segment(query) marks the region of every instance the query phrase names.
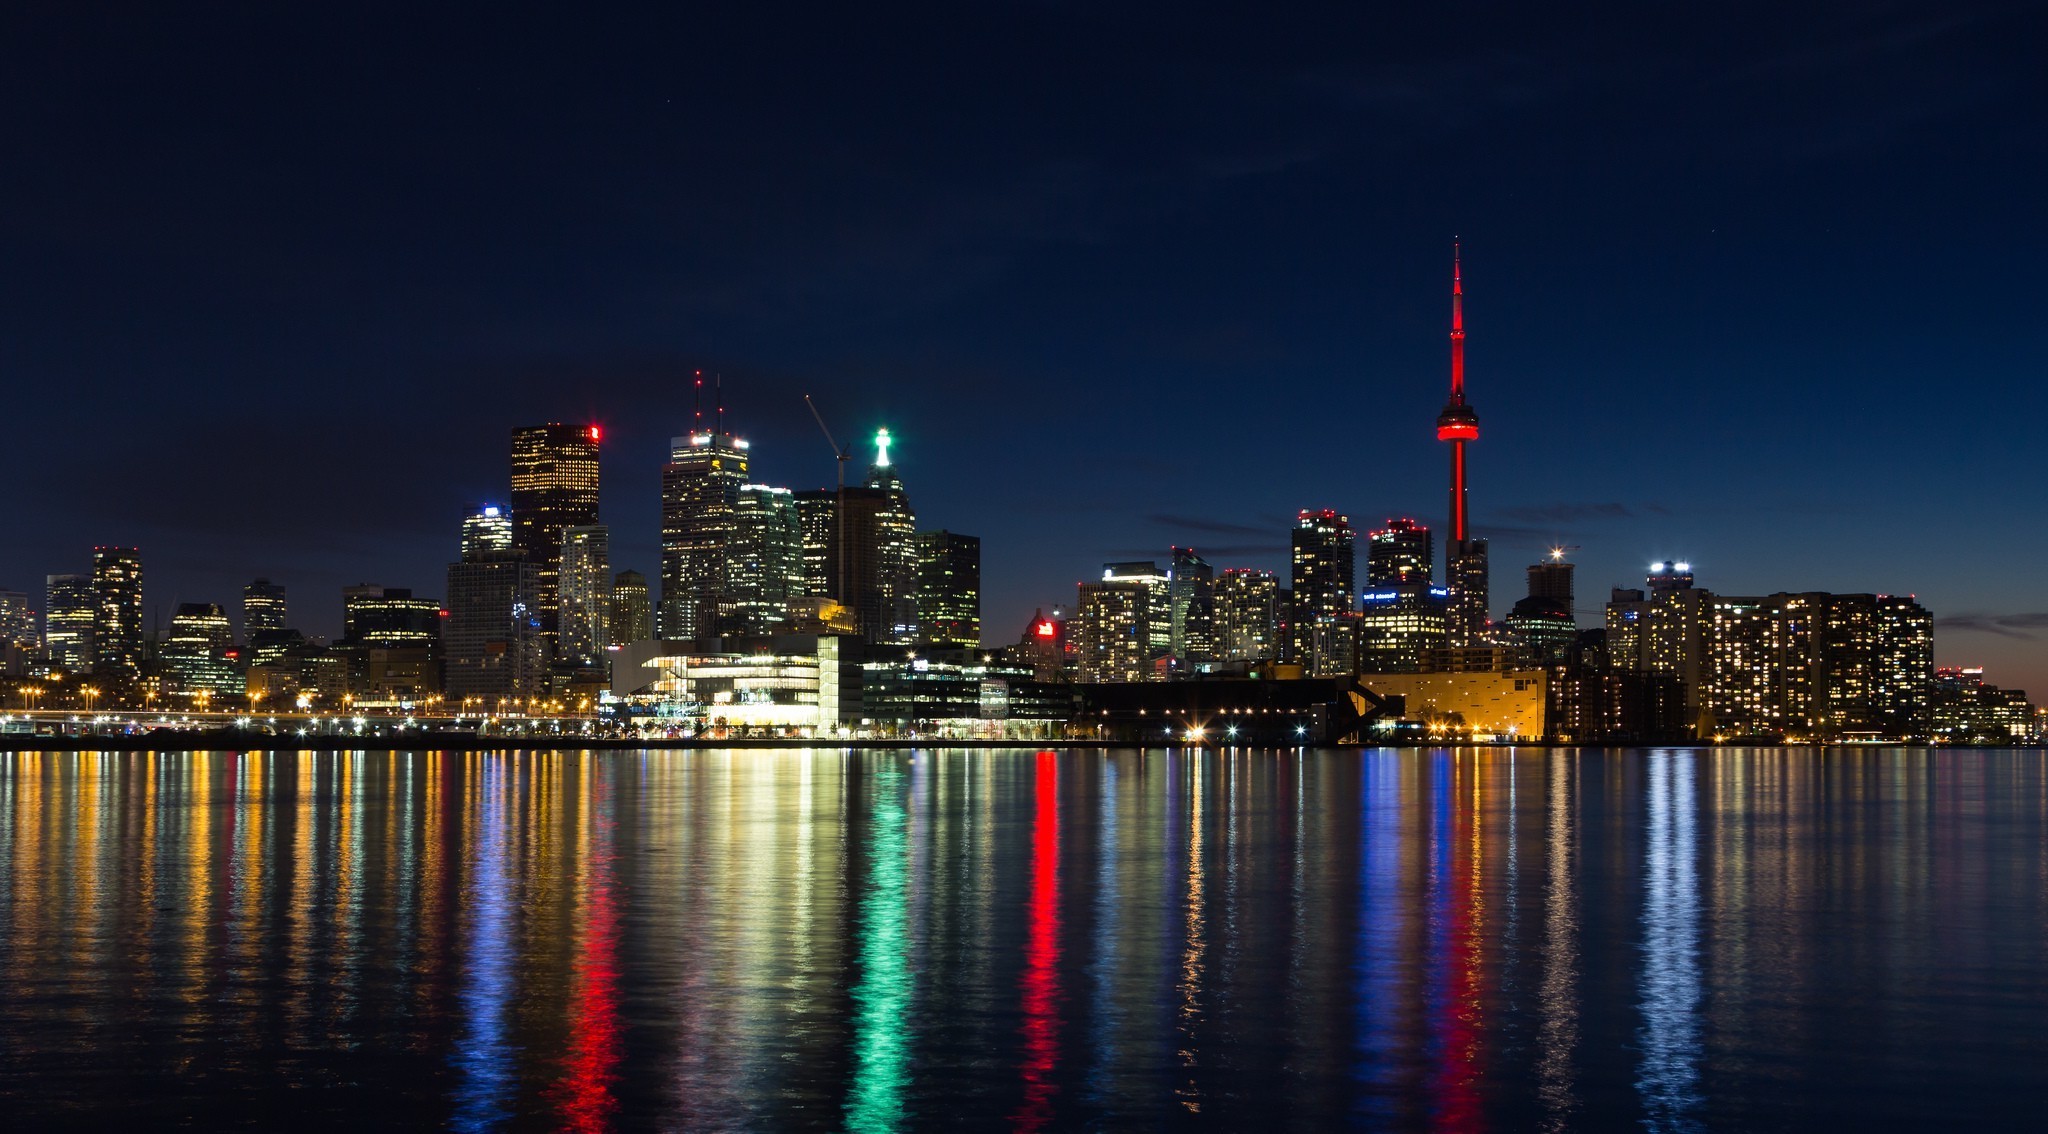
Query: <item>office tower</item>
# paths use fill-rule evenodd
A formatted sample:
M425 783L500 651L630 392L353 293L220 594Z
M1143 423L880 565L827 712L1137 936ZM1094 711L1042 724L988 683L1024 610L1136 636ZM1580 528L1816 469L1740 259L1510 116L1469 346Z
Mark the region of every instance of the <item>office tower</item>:
M1369 532L1366 586L1375 588L1410 583L1428 584L1433 581L1433 542L1430 529L1410 518L1389 518L1385 528Z
M629 569L617 573L612 582L612 602L609 631L611 645L622 646L632 642L650 640L654 635L651 598L646 578L642 573Z
M1215 586L1213 637L1217 654L1223 660L1242 661L1272 660L1279 656L1280 612L1280 589L1273 571L1232 567L1223 571Z
M510 551L513 547L514 530L512 518L501 508L495 505L481 505L463 521L459 555L465 560Z
M718 633L718 616L728 583L728 562L734 540L739 490L749 482L749 445L744 439L713 429L674 438L663 474L661 592L658 608L658 632L664 639L692 639Z
M1299 513L1297 524L1291 533L1292 581L1292 651L1289 658L1305 666L1312 664L1315 622L1355 609L1352 596L1355 582L1355 538L1347 518L1331 510L1304 510Z
M1378 586L1361 593L1357 621L1357 665L1361 672L1407 673L1420 671L1424 651L1444 649L1448 641L1448 588L1432 586L1423 581Z
M258 634L279 632L288 628L288 618L285 588L265 578L258 578L243 588L243 641L253 641Z
M942 530L918 532L918 627L923 638L929 643L978 647L981 640L980 585L980 538Z
M1454 246L1451 345L1451 388L1449 400L1437 419L1437 439L1451 444L1450 525L1446 579L1450 589L1450 646L1457 647L1483 645L1489 614L1487 542L1472 536L1468 525L1466 444L1478 438L1478 416L1466 399L1464 385L1464 331L1462 319L1462 286L1459 250Z
M27 652L37 648L40 642L36 614L26 593L0 589L0 645L11 644Z
M572 665L593 666L601 663L610 640L609 626L613 596L607 530L603 525L583 525L564 528L560 556L557 658Z
M1566 652L1579 637L1573 610L1573 565L1564 560L1564 548L1551 550L1548 560L1527 567L1528 595L1515 603L1505 622L1536 662L1548 664L1562 662Z
M875 441L877 454L866 479L866 487L884 493L883 503L876 513L874 527L876 587L876 635L869 640L894 644L913 644L919 640L916 593L919 575L914 514L889 452L890 438L887 428L878 430Z
M1104 581L1079 583L1076 609L1066 628L1075 653L1076 680L1086 683L1144 681L1155 677L1153 641L1153 588L1143 579L1112 579L1106 575Z
M434 600L414 597L410 589L359 584L343 588L344 639L350 644L379 649L434 649L439 643L442 618L440 603Z
M243 692L243 678L235 663L233 630L224 609L216 603L181 603L173 617L157 653L171 691L194 701L209 702L233 697Z
M1564 560L1565 548L1556 548L1551 551L1546 561L1531 565L1527 569L1528 595L1561 604L1568 611L1574 609L1574 565Z
M796 497L789 489L749 483L740 487L736 498L733 543L728 562L727 587L722 605L721 626L724 632L757 635L776 633L789 622L788 600L800 596L803 583L802 539Z
M92 580L94 593L93 668L96 673L134 673L139 670L143 657L145 638L141 589L142 571L138 551L134 548L100 547L95 549Z
M599 427L551 424L513 429L511 437L511 505L514 545L538 571L537 603L545 631L552 636L557 630L563 532L570 527L597 525L599 518Z
M547 655L541 625L533 600L538 588L538 570L518 550L482 552L449 566L447 576L447 617L441 633L445 691L452 708L460 708L468 698L472 709L494 713L507 706L504 702L541 693Z
M1169 650L1177 665L1189 668L1193 663L1214 659L1213 629L1215 598L1214 574L1211 565L1190 548L1172 547L1169 577Z
M46 655L52 665L69 673L83 673L90 671L95 656L94 635L96 604L92 580L89 576L73 574L47 575L44 623L44 643Z
M1145 587L1147 596L1146 623L1147 636L1145 644L1148 662L1171 657L1171 578L1152 561L1130 561L1104 564L1103 580L1140 584Z
M841 593L847 566L841 559L837 534L843 494L838 489L820 489L795 493L799 519L801 571L800 594L804 596L838 598Z

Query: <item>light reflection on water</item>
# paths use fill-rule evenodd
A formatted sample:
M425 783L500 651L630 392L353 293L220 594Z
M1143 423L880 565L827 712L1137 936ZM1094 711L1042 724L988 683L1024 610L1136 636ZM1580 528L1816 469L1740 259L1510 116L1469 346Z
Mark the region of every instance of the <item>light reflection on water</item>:
M0 1100L17 1128L78 1123L319 1128L385 1122L481 1129L1327 1128L1344 1125L1465 1130L1959 1125L2027 1117L2048 1073L2034 1054L2048 1039L2048 783L2040 753L1665 751L863 752L0 754Z

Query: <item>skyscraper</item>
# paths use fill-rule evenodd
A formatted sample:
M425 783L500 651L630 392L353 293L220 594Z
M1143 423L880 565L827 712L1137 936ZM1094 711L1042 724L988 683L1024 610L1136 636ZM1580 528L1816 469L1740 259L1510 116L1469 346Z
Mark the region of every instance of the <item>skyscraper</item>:
M538 571L518 550L481 552L449 566L447 576L448 614L442 633L446 693L453 708L474 697L473 709L497 712L500 700L539 694L545 674L545 645L533 599L538 586Z
M1145 650L1148 663L1171 656L1171 578L1152 561L1129 561L1104 564L1103 580L1139 584L1145 586L1147 597Z
M1216 583L1212 634L1217 655L1224 660L1255 661L1276 659L1279 653L1279 586L1274 572L1259 569L1232 568L1224 570Z
M1316 621L1354 610L1355 560L1355 535L1346 517L1332 510L1303 510L1299 512L1297 524L1291 534L1292 584L1293 608L1291 618L1292 638L1290 659L1306 666L1313 660Z
M69 673L84 673L90 671L95 656L94 635L96 604L92 578L76 574L47 575L44 623L44 641L46 654L52 665Z
M233 651L233 630L223 607L210 603L182 603L171 620L159 653L171 691L197 701L225 700L242 692L243 679L230 655Z
M562 661L586 667L601 663L610 642L609 626L613 596L609 554L608 530L602 525L581 525L564 528L560 556L557 656Z
M342 589L344 640L353 645L382 649L433 649L439 644L441 605L434 600L415 597L410 589L359 583Z
M124 547L97 547L94 552L92 583L94 594L94 621L93 626L94 672L114 674L138 672L143 658L145 636L141 588L142 570L137 549Z
M876 458L867 475L866 487L884 493L884 500L875 517L876 615L873 624L878 630L870 640L895 644L912 644L918 641L917 610L918 561L915 540L915 516L889 451L891 439L887 428L876 431Z
M734 540L739 489L749 481L749 445L744 439L713 429L674 438L663 476L661 586L657 632L665 639L692 639L718 633L718 616L728 582L728 562Z
M514 547L524 552L538 574L536 599L545 632L553 636L557 629L563 531L570 527L596 525L599 519L599 427L551 424L514 429L511 438L511 502Z
M1562 604L1568 610L1573 609L1575 601L1574 582L1574 565L1564 559L1566 549L1558 548L1551 551L1546 561L1530 565L1527 569L1528 595Z
M243 588L243 635L245 641L253 641L257 634L282 631L289 627L285 588L265 578L258 578Z
M1448 589L1419 581L1374 587L1361 594L1358 621L1358 667L1362 672L1400 673L1419 672L1425 651L1444 648L1448 639Z
M1573 565L1564 560L1564 548L1552 549L1548 560L1527 567L1528 595L1515 603L1505 622L1537 662L1561 664L1569 647L1577 640L1578 632L1573 611Z
M1171 547L1171 566L1169 570L1170 652L1178 665L1191 667L1196 662L1212 660L1214 656L1213 628L1215 600L1214 571L1192 548Z
M1079 584L1076 610L1065 626L1075 652L1076 680L1086 683L1142 681L1156 676L1152 660L1152 589L1143 581L1107 579Z
M980 538L942 530L920 532L917 536L919 572L917 595L919 631L926 642L978 648L981 638L980 583Z
M619 572L613 579L611 616L609 629L611 645L622 646L632 642L650 640L654 635L651 598L647 581L642 573L630 569Z
M867 642L911 644L918 640L917 611L918 565L914 514L889 452L890 439L886 429L876 433L876 457L862 485L796 493L802 545L804 595L833 598L851 610L858 635Z
M1451 346L1451 390L1449 400L1437 419L1437 438L1451 444L1450 539L1447 549L1447 580L1450 590L1449 631L1451 647L1483 645L1489 614L1487 542L1471 536L1468 523L1466 444L1477 439L1479 420L1475 410L1467 403L1464 388L1464 338L1460 255L1454 244Z
M1389 518L1385 528L1369 532L1366 586L1375 588L1406 583L1429 583L1433 581L1433 541L1430 529L1411 518Z
M495 505L481 505L465 518L461 530L460 556L467 559L487 553L512 551L514 531L512 518L501 508Z
M0 645L11 643L22 650L35 650L40 642L36 613L27 594L9 590L0 590Z
M725 632L752 635L774 634L788 622L788 600L802 593L804 564L801 532L795 495L788 489L760 484L743 484L736 495L733 543L728 562L727 586L722 604L721 629Z

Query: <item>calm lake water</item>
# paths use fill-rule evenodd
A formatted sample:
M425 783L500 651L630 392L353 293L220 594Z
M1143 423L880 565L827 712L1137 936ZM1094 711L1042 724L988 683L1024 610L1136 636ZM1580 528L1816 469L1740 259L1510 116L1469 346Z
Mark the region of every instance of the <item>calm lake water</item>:
M732 751L559 754L0 754L0 1111L11 1129L77 1126L807 1129L1818 1129L2037 1123L2048 1073L2048 769L2042 753L1655 749L1310 752Z

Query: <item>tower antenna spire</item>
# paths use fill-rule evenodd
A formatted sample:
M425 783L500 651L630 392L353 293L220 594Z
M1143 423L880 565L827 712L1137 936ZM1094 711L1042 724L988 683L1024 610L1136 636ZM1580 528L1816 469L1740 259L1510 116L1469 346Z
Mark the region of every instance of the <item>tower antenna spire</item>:
M695 372L694 393L695 398L692 427L692 434L702 433L702 402L703 384L700 370Z
M1449 539L1447 543L1447 581L1451 587L1450 641L1453 646L1477 645L1482 640L1487 622L1488 596L1486 540L1472 538L1468 524L1466 443L1477 440L1479 422L1477 413L1467 401L1464 386L1464 334L1462 304L1461 240L1454 236L1453 257L1451 344L1451 386L1447 402L1437 420L1437 438L1450 444Z

